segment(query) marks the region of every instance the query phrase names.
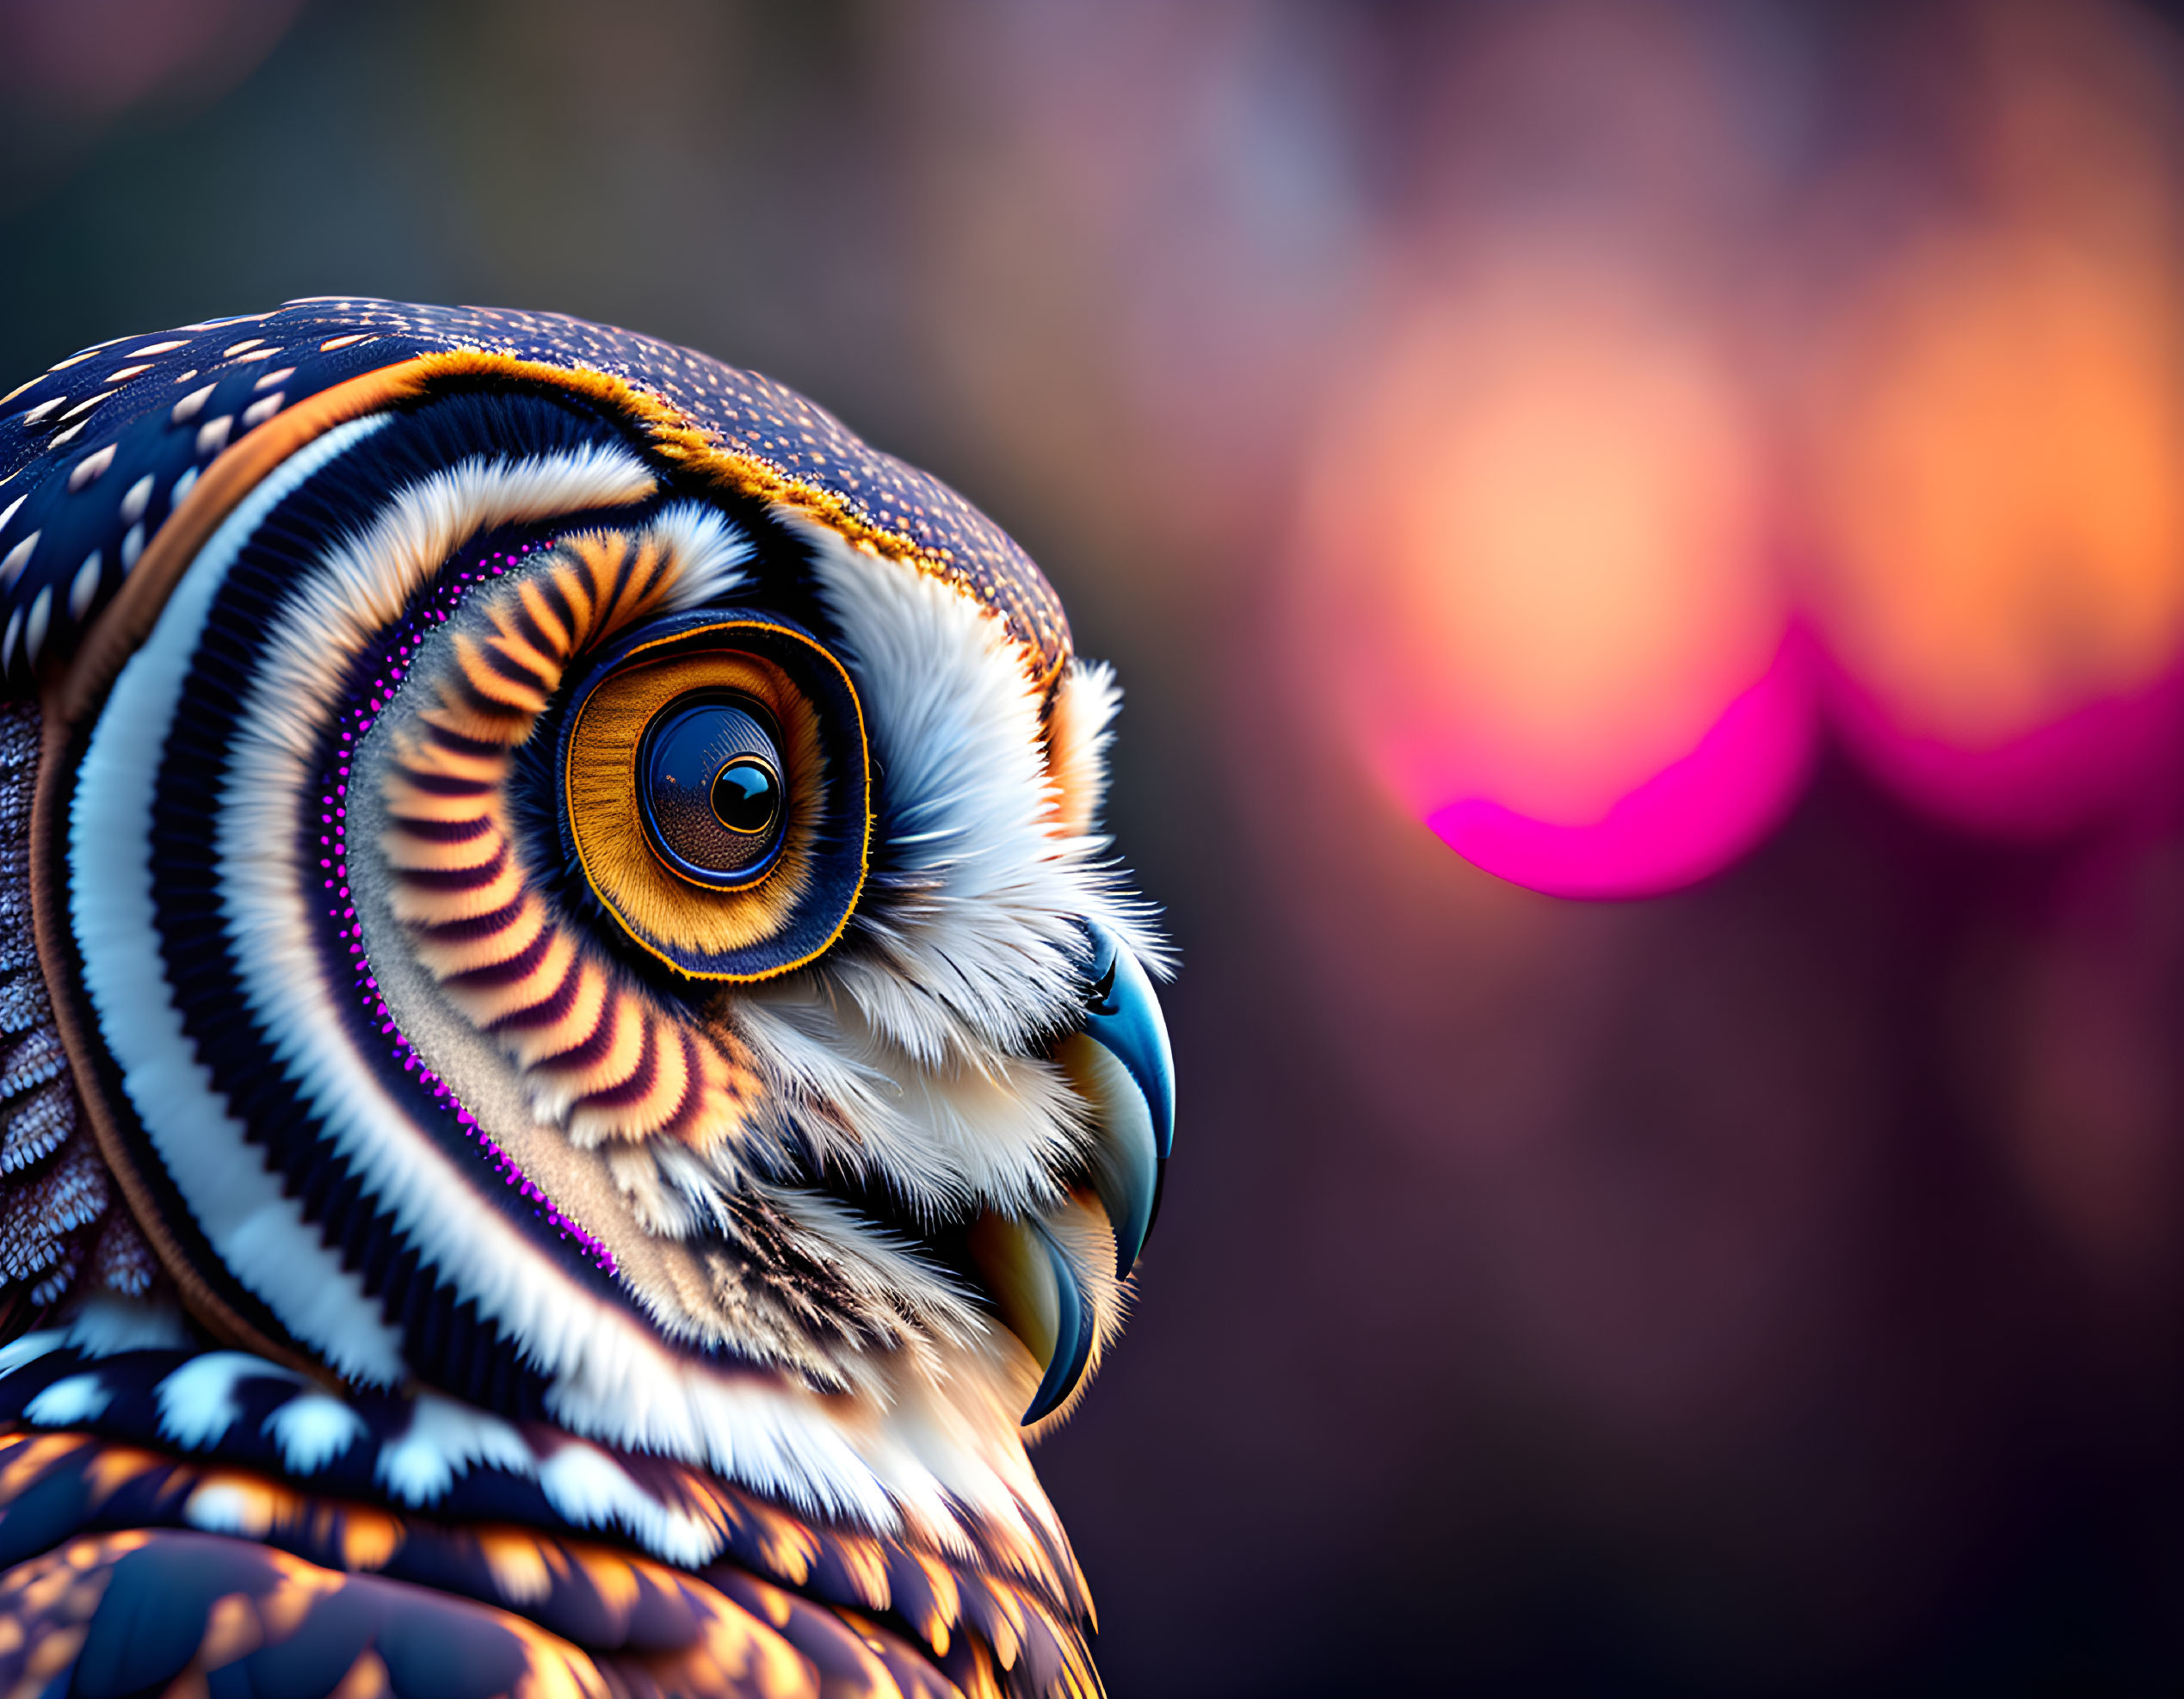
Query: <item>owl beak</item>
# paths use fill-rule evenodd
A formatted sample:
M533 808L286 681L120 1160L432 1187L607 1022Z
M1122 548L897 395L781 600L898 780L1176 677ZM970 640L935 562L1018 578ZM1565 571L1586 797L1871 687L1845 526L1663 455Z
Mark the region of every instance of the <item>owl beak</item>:
M1057 1047L1055 1056L1073 1085L1095 1110L1098 1130L1092 1165L1092 1182L1114 1231L1119 1280L1131 1273L1157 1215L1174 1129L1174 1066L1169 1036L1152 983L1133 953L1112 930L1095 920L1084 922L1091 948L1083 1024Z
M1089 1179L1113 1231L1119 1280L1132 1271L1158 1212L1174 1124L1174 1071L1169 1041L1157 995L1141 962L1112 930L1089 919L1084 924L1089 946L1083 1023L1054 1047L1054 1059L1093 1112L1095 1131ZM1083 1377L1095 1342L1095 1316L1077 1269L1048 1222L989 1212L971 1224L967 1248L1002 1319L1043 1368L1042 1379L1021 1420L1028 1427L1059 1408Z
M1043 1377L1020 1422L1027 1427L1042 1419L1064 1402L1084 1375L1095 1336L1091 1308L1068 1257L1048 1228L1037 1220L987 1214L970 1228L970 1248L1003 1320L1044 1367Z

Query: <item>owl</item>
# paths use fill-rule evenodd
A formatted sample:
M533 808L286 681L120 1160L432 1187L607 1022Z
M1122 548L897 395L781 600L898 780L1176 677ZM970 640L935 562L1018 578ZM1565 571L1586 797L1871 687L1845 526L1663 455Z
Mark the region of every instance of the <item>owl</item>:
M990 519L786 388L674 345L559 316L321 298L101 343L0 399L0 1694L416 1695L1092 1695L1091 1601L1025 1444L1066 1414L1119 1329L1171 1148L1174 1070L1153 982L1169 958L1098 830L1117 684L1077 656L1052 590Z

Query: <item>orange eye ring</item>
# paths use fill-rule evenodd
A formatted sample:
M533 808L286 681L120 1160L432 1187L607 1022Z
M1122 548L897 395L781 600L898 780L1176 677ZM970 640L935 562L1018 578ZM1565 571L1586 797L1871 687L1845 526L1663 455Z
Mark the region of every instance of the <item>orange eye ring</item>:
M748 981L784 973L816 958L840 936L861 893L870 847L869 761L860 704L845 669L816 640L785 623L686 615L659 622L616 650L575 694L561 740L563 823L568 846L594 893L636 943L681 974L702 980ZM691 796L673 836L660 826L660 738L676 728L676 716L719 704L749 722L715 750L702 736L676 755L678 783L694 783L700 766L707 792L742 762L756 761L774 777L775 819L752 840L759 854L730 855L735 830L724 819L711 834L694 806L713 813L710 800Z

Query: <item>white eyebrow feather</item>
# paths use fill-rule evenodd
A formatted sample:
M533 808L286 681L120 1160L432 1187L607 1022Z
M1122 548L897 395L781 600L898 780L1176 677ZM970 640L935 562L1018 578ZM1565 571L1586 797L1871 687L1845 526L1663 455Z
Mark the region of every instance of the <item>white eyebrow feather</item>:
M1046 1034L1074 1021L1081 999L1082 918L1097 918L1156 965L1166 957L1144 905L1126 891L1106 859L1107 839L1067 828L1046 761L1041 695L1002 618L943 579L854 547L827 528L785 514L809 545L820 595L864 696L875 766L881 777L884 841L875 846L895 877L867 894L855 924L872 949L828 966L830 977L889 1041L928 1066L991 1052L1021 1057ZM1082 785L1104 761L1105 713L1073 752ZM1105 711L1118 699L1108 683Z

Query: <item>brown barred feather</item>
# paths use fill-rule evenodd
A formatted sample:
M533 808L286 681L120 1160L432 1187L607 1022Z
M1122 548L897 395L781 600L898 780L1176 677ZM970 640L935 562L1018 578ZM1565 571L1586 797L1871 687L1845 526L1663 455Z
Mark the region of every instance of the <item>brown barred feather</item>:
M482 1027L502 1035L521 1064L527 1067L570 1051L598 1027L609 993L605 975L593 964L577 960L575 944L564 933L552 933L547 952L536 968L521 982L509 989L507 1013L488 1014L478 998Z
M553 928L542 900L527 892L503 909L478 917L472 924L456 923L416 927L416 946L420 958L438 977L465 985L466 1007L482 1026L504 1010L529 1006L521 985L509 992L510 976L484 977L491 968L522 962L529 952L540 951L540 960L551 955L541 942L555 942L573 955L576 946ZM496 999L497 989L505 994Z
M442 825L468 826L480 819L476 793L454 794L423 788L396 769L389 772L386 794L392 814L410 823L430 825Z
M46 1273L70 1251L75 1230L102 1217L111 1200L108 1171L89 1140L80 1133L70 1140L55 1161L9 1189L0 1209L0 1283L21 1282Z
M489 795L505 771L503 746L436 727L429 730L423 747L409 757L413 769L435 772L449 778L472 780Z
M647 1004L619 986L611 992L596 1030L567 1052L543 1058L536 1066L582 1097L621 1085L638 1069L650 1044L649 1034L653 1023Z
M686 1054L679 1031L666 1022L645 1022L644 1049L635 1069L620 1084L587 1093L587 1110L597 1112L625 1112L663 1126L682 1106L689 1081L686 1066Z
M333 1690L354 1667L359 1647L339 1640L336 1624L372 1620L378 1652L390 1659L423 1645L550 1654L586 1693L588 1670L610 1691L635 1693L958 1696L1091 1699L1101 1690L1067 1611L995 1574L956 1576L940 1557L879 1536L804 1523L719 1480L707 1481L692 1505L731 1538L735 1556L694 1574L596 1540L513 1525L455 1526L353 1501L326 1499L250 1473L79 1434L0 1431L0 1548L19 1554L9 1519L20 1504L50 1549L0 1573L0 1620L18 1623L20 1637L0 1627L0 1693L25 1680L35 1646L83 1629L43 1655L48 1679L79 1652L108 1660L89 1672L130 1677L126 1691L201 1691L204 1677L267 1646L283 1646L285 1667L321 1659L319 1678L283 1690ZM215 1501L241 1540L203 1533L190 1526ZM127 1656L157 1641L166 1662L133 1666ZM77 1508L57 1524L51 1518L60 1490Z
M0 1056L0 1100L14 1100L61 1077L69 1065L57 1034L51 1026L41 1025L32 1028Z
M524 893L523 873L508 854L505 841L497 848L495 861L478 876L467 876L457 883L428 871L410 870L398 880L396 911L400 918L413 924L440 925L490 914L505 908Z
M560 670L558 661L575 651L583 628L570 620L568 602L550 593L552 583L580 575L557 572L519 581L515 588L516 609L510 611L513 618L547 663L557 679Z
M28 960L14 964L5 974L0 974L0 1035L16 1035L50 1020L51 1012L42 979L34 963ZM0 779L0 788L4 788L4 779Z
M156 1257L126 1209L111 1211L99 1232L90 1257L89 1276L98 1288L129 1297L141 1297L149 1293L159 1272Z
M489 645L481 645L466 633L457 635L454 657L471 710L490 723L511 710L533 717L544 710L556 673L542 656L530 655L528 666L520 649L511 654L512 638L506 632ZM447 711L453 713L456 704L450 701Z
M41 1162L69 1138L77 1126L77 1106L72 1080L61 1077L0 1109L0 1176L13 1176Z
M705 1059L710 1049L696 1035L680 1026L672 1030L680 1053L675 1064L682 1081L681 1097L660 1124L661 1135L688 1140L709 1092ZM728 1090L728 1083L723 1080L720 1088Z
M463 870L484 866L506 856L507 850L490 818L481 815L471 822L448 823L448 836L427 836L405 821L397 823L397 828L385 834L381 842L389 864L404 870Z
M417 675L412 686L429 693L422 735L405 735L394 745L383 792L391 818L381 844L395 878L393 911L414 934L418 956L478 1028L499 1038L544 1099L565 1104L570 1134L581 1144L665 1135L707 1149L737 1132L751 1080L743 1057L725 1053L732 1038L700 1035L623 984L532 893L503 794L511 760L577 654L656 609L675 583L674 560L653 541L602 531L568 538L530 575L496 587L484 613L491 636L457 632L435 671Z
M409 885L422 891L446 893L473 893L494 889L497 882L513 870L513 858L505 842L488 846L489 852L475 862L449 866L435 866L407 869Z
M104 1270L89 1255L113 1199L108 1170L86 1132L39 964L25 942L30 936L28 835L41 738L41 714L34 702L0 705L0 1037L7 1041L0 1052L0 1339L20 1333L73 1286L87 1261Z
M246 1692L261 1669L287 1690L361 1699L416 1688L420 1676L450 1699L606 1699L614 1690L595 1663L566 1642L513 1614L376 1576L341 1574L268 1548L198 1532L134 1529L78 1540L0 1575L0 1681L9 1692L38 1690L73 1667L77 1690L201 1696L215 1673L240 1674Z
M550 1065L557 1074L565 1078L573 1073L593 1073L612 1054L626 1034L625 995L617 988L607 989L600 1012L593 1025L570 1047L540 1057L541 1065Z

